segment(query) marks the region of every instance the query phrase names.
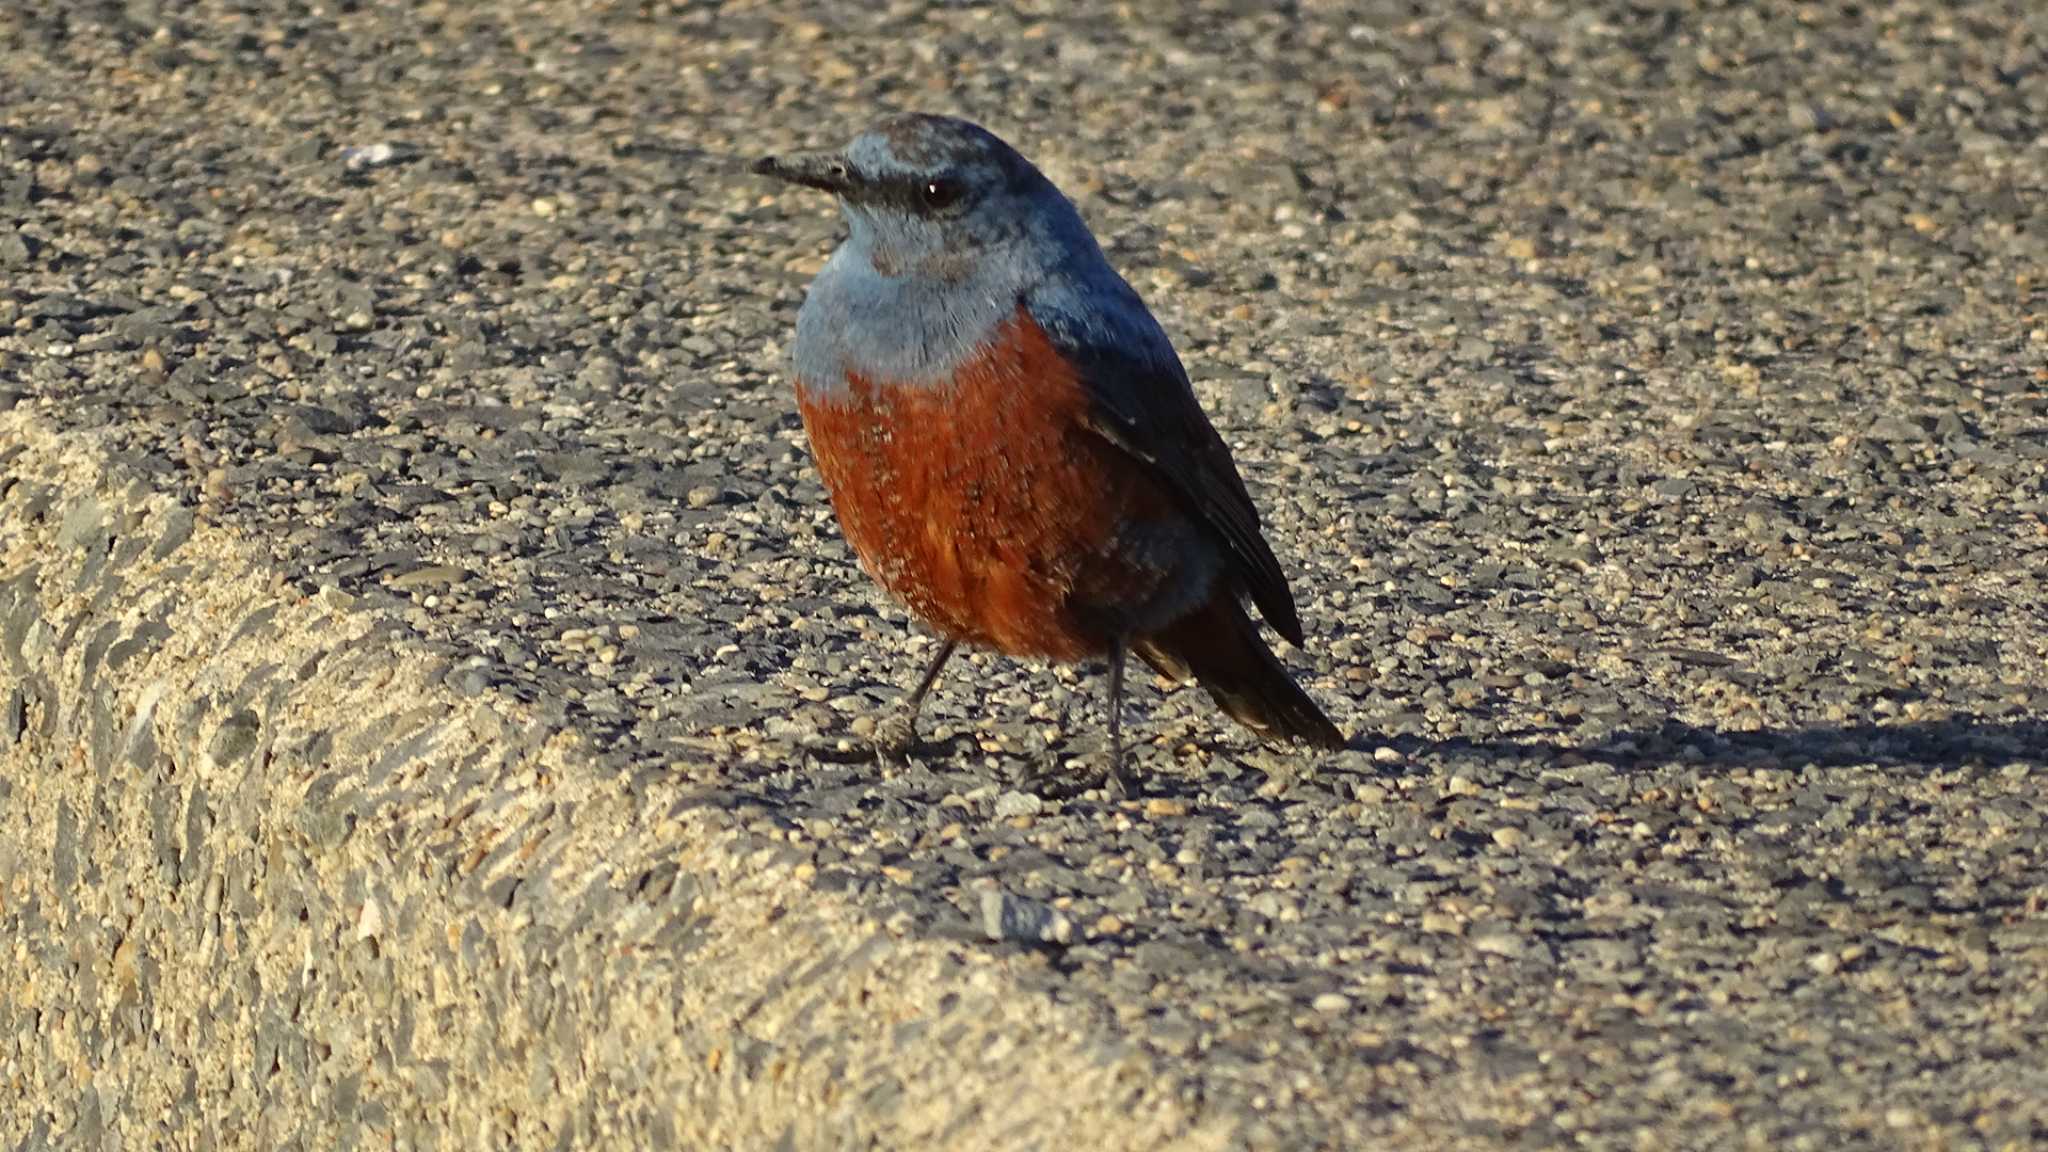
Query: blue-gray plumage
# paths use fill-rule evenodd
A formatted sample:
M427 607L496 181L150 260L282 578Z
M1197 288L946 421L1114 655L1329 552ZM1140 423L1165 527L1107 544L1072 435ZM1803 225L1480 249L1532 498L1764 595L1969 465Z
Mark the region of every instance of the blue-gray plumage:
M1238 601L1248 595L1278 632L1299 646L1304 638L1291 594L1228 451L1205 417L1168 338L1132 287L1110 266L1074 206L1029 162L987 131L958 119L913 114L882 120L841 151L767 158L756 170L837 195L849 234L814 281L799 316L793 358L800 409L843 527L865 567L948 639L908 707L910 718L957 641L1063 660L1110 656L1113 759L1123 652L1128 648L1176 679L1194 676L1234 716L1261 734L1341 747L1343 738L1261 641Z

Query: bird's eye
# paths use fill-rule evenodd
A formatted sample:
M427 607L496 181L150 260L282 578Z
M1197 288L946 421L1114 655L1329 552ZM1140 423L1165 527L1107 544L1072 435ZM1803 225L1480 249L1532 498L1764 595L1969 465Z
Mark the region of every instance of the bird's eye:
M959 200L964 190L960 182L950 178L942 177L923 182L918 188L920 204L927 210L938 210L946 208Z

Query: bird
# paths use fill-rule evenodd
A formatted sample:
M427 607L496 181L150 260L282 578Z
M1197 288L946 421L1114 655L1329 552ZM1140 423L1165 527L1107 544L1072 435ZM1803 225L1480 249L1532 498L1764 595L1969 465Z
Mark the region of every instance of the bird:
M878 119L841 149L763 156L752 171L836 196L848 232L811 283L797 317L789 358L800 419L841 530L865 571L941 638L936 653L894 717L879 727L881 751L902 753L914 745L918 711L960 645L1064 664L1107 661L1107 775L1121 781L1124 666L1131 653L1174 682L1197 681L1224 711L1264 740L1342 749L1347 739L1267 646L1244 606L1248 600L1273 630L1299 648L1305 637L1294 599L1230 452L1202 409L1172 342L1134 289L1111 265L1074 204L1035 166L993 133L963 118L905 112Z

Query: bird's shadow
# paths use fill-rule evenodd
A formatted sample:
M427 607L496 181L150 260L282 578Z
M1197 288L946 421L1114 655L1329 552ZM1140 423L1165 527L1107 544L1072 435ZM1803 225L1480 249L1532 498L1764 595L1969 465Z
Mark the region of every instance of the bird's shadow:
M1630 771L1677 763L1712 770L1771 767L1791 770L1868 765L1889 769L1927 771L1989 766L2048 755L2048 720L1953 715L1939 720L1899 723L1874 723L1730 730L1670 720L1623 729L1592 742L1555 741L1538 734L1526 739L1394 737L1378 743L1396 750L1405 761L1524 760L1534 757L1574 758Z
M897 827L916 827L924 814L957 805L970 842L977 818L995 826L1010 811L1038 812L1016 793L1035 794L1056 810L1172 823L1199 815L1221 839L1254 824L1268 841L1294 836L1289 810L1349 804L1361 785L1390 778L1468 774L1500 782L1532 782L1558 765L1590 772L1595 791L1631 793L1689 778L1768 768L1794 773L1863 766L1900 774L1989 773L2048 756L2048 721L2027 717L1954 716L1938 720L1729 730L1668 720L1621 729L1594 740L1574 741L1555 731L1495 739L1362 736L1341 754L1289 755L1221 737L1203 748L1209 766L1197 770L1162 749L1150 749L1126 768L1127 793L1051 776L1035 786L1031 756L990 754L966 731L917 745L908 757L882 764L870 750L795 746L757 762L760 768L693 792L682 805L749 811L793 822L815 814ZM930 903L928 927L935 935L980 940L985 928L956 900L959 875L950 863L912 884ZM880 891L900 888L845 863L819 864L820 884ZM1227 803L1214 802L1219 773L1236 780ZM1135 924L1118 937L1126 946L1146 938L1150 930ZM1056 955L1065 945L1020 944Z
M829 740L803 745L800 750L802 754L823 763L841 765L874 764L892 766L922 762L947 760L973 746L971 734L955 731L941 739L918 738L907 748L886 750L879 748L870 740L859 738L841 741Z
M1617 730L1594 741L1574 741L1555 732L1495 739L1360 735L1344 753L1291 755L1221 738L1200 747L1211 760L1226 759L1228 772L1276 778L1281 787L1243 796L1239 806L1276 807L1302 801L1305 789L1331 790L1348 798L1352 785L1376 779L1435 774L1470 766L1490 768L1496 778L1533 777L1553 766L1607 765L1620 787L1645 786L1671 772L1713 774L1764 767L1789 771L1864 766L1898 772L1985 770L2048 758L2048 721L2032 718L1953 716L1941 720L1732 730L1668 720ZM987 786L1036 793L1049 802L1114 805L1160 800L1198 801L1215 782L1209 772L1176 769L1177 758L1157 749L1138 754L1126 768L1121 794L1070 770L1048 770L1046 757L1014 754L1010 768L994 770L970 732L953 732L938 740L921 740L903 756L882 758L860 740L792 746L785 756L765 756L758 767L696 792L689 804L725 808L755 805L789 811L811 807L814 792L860 791L876 802L917 806ZM1393 748L1391 761L1374 753Z
M989 778L966 766L966 757L981 749L971 732L955 731L935 740L920 736L907 748L884 749L867 740L826 740L800 745L798 755L817 764L856 770L871 765L879 777L914 789L942 784L970 786L974 783L993 783L1008 789L1030 792L1046 800L1074 800L1101 786L1122 787L1123 793L1110 792L1109 797L1134 794L1134 780L1127 771L1113 786L1106 775L1093 769L1094 757L1071 761L1054 748L1035 753L1015 752L999 757L1007 766Z

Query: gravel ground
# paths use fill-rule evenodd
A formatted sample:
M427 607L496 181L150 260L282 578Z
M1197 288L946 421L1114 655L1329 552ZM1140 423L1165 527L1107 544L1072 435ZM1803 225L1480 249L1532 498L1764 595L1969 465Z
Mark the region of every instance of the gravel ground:
M895 931L1017 951L1025 981L1152 1051L1193 1103L1243 1115L1248 1146L2023 1147L2048 1141L2048 845L2042 833L2048 697L2048 10L2036 5L1387 4L1185 5L1162 17L1111 4L821 6L666 3L14 3L0 13L0 399L112 435L130 461L273 551L290 580L401 607L462 692L505 691L596 738L599 771L690 788L811 859L817 887L853 894ZM885 771L858 752L933 643L872 591L839 538L808 459L781 363L802 289L840 233L825 200L750 178L734 157L839 140L885 108L965 113L1010 139L1067 190L1172 333L1261 505L1313 639L1292 662L1356 740L1353 752L1308 758L1258 750L1193 691L1134 693L1134 796L1033 787L1047 759L1098 750L1100 678L983 657L956 666L926 712L927 755Z

